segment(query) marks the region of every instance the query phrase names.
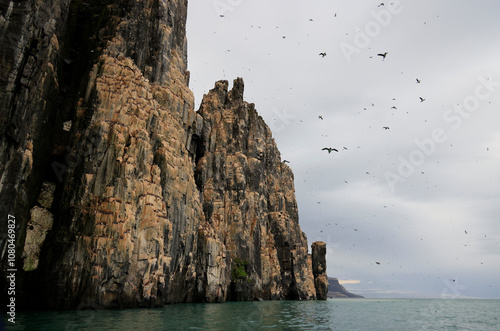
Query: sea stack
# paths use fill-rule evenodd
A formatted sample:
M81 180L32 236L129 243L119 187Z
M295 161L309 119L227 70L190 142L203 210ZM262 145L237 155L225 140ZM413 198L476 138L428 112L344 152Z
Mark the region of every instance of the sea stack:
M312 244L312 264L316 294L318 300L326 300L328 291L328 280L326 270L326 253L327 249L326 247L326 243L321 241L317 241Z

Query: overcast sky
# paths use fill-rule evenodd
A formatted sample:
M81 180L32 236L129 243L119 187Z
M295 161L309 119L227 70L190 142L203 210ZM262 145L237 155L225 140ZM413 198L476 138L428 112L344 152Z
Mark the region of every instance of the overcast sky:
M500 63L500 2L495 0L476 2L461 0L423 1L391 1L380 7L380 0L335 1L329 0L302 1L280 0L188 0L188 65L197 108L204 93L213 88L215 81L243 77L245 84L245 100L253 103L272 131L282 155L294 172L301 228L307 235L309 244L320 239L328 244L327 263L329 277L338 277L349 291L369 297L461 297L500 298ZM329 154L323 147L338 149Z

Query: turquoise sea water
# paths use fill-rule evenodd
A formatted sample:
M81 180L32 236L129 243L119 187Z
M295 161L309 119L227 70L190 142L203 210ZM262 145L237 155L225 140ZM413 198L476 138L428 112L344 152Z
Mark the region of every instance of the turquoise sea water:
M166 330L265 330L269 329L280 330L473 330L477 331L500 330L500 300L437 299L332 299L327 301L279 301L257 302L232 302L221 304L180 304L166 306L162 308L96 311L92 310L65 312L33 312L17 313L15 327L8 326L7 330Z

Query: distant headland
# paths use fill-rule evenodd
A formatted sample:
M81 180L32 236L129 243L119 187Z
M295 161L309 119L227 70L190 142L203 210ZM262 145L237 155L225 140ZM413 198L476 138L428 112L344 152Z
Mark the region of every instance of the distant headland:
M328 285L329 283L327 297L330 298L365 298L362 296L351 293L344 288L339 282L337 278L333 278L329 277L328 280Z

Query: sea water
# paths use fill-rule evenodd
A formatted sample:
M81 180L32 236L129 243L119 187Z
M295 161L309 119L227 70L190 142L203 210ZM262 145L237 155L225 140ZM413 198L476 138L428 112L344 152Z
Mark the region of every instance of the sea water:
M268 329L281 330L473 330L477 331L500 330L500 300L450 299L332 299L325 301L277 301L255 302L230 302L222 304L179 304L151 309L101 310L87 310L63 312L17 312L15 326L7 325L7 330L136 330L264 330Z

